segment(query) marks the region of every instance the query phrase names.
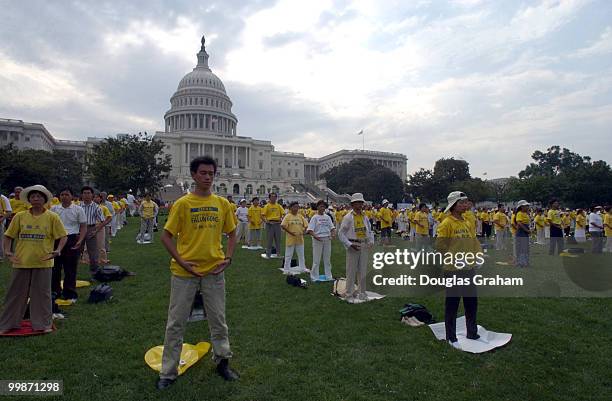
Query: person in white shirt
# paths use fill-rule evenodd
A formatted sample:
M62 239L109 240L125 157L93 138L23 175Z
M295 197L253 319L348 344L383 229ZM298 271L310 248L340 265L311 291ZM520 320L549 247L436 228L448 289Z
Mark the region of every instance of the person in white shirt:
M239 203L239 207L237 208L235 213L237 217L238 222L236 232L236 239L237 243L246 244L248 240L248 209L246 206L246 199L241 199Z
M10 200L4 195L0 194L0 260L2 260L4 256L3 242L2 240L4 236L5 223L7 219L12 213L12 209L10 204Z
M366 281L367 267L369 259L369 248L374 244L374 239L368 218L363 213L363 208L365 201L361 193L354 193L351 198L351 206L353 210L344 217L341 223L338 232L338 238L344 245L346 249L346 292L345 299L351 303L367 301L366 288ZM355 278L357 278L358 290L354 290L355 282Z
M78 296L76 290L76 281L78 264L81 252L81 246L87 233L87 219L84 211L82 207L72 203L73 194L71 188L65 188L60 191L59 197L61 204L52 206L50 210L59 216L67 233L67 240L64 248L60 255L55 257L52 272L52 280L51 291L57 297L68 300L76 300ZM62 269L64 273L64 281L62 289L61 283Z
M313 215L308 224L307 233L312 236L313 261L312 268L310 273L312 282L320 280L319 267L321 256L323 256L323 260L325 272L325 280L332 280L331 249L331 241L335 234L335 227L333 222L329 215L324 212L328 206L325 201L319 200L316 205L317 210L317 214Z
M604 228L603 224L603 220L601 215L602 207L597 205L588 216L588 226L592 239L592 253L603 253L603 242L602 233Z
M137 209L136 204L136 199L132 193L132 191L130 190L126 197L129 211L130 212L130 216L133 217L134 216Z

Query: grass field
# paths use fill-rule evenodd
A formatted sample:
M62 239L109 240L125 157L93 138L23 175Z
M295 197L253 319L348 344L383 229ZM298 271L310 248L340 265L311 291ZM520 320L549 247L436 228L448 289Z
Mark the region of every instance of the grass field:
M259 257L259 252L237 249L233 264L226 274L227 312L231 343L235 356L232 363L242 376L240 382L226 383L216 373L208 355L183 375L171 389L159 393L154 387L157 376L143 361L144 353L151 347L162 344L169 296L169 258L159 243L137 246L134 241L137 221L131 220L113 241L111 256L112 262L138 274L113 284L115 299L107 304L91 305L84 303L89 289L80 290L80 303L64 309L70 314L66 320L56 322L58 330L50 335L15 339L1 338L0 379L63 379L65 400L443 400L612 400L612 331L610 299L482 298L479 305L479 322L491 330L513 333L513 340L505 347L489 353L477 355L456 351L443 342L437 342L427 327L413 328L400 324L398 310L406 302L424 303L438 319L444 315L441 298L389 298L360 305L349 305L329 295L332 283L311 285L306 291L288 286L279 270L280 260L265 261ZM207 322L190 323L184 339L191 344L208 340ZM334 276L344 276L344 252L337 240L333 247ZM0 295L3 299L10 271L8 263L0 264ZM309 239L306 248L307 264L312 260ZM82 266L80 278L86 279L87 268Z

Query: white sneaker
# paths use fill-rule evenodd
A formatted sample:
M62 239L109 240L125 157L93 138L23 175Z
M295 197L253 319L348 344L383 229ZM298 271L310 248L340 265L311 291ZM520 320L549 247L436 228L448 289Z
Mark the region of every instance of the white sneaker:
M60 320L65 319L65 316L61 313L53 313L52 317L54 321L55 320Z
M447 342L454 348L458 350L462 350L462 349L458 341L453 342L449 341Z

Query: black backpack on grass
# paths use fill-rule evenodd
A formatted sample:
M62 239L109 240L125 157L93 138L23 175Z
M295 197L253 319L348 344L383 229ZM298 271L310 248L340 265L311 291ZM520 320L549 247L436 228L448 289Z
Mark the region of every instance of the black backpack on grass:
M97 303L111 300L113 297L113 290L111 286L105 283L95 286L91 291L88 299L88 303Z
M97 281L104 283L114 281L120 281L126 276L130 275L130 273L123 269L118 266L109 265L98 268L92 277Z
M435 322L433 316L423 305L417 304L405 304L403 308L399 310L401 315L400 320L405 317L414 317L418 320L426 324L430 324Z

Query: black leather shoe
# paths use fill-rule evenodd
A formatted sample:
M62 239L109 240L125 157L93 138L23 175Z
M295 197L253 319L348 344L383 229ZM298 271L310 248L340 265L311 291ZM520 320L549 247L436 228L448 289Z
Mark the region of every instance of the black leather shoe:
M467 338L472 340L476 340L480 338L480 335L479 334L475 334L473 335L468 335L466 336Z
M157 381L156 386L157 390L161 390L165 389L171 385L177 380L173 379L161 379L161 378Z
M222 359L219 363L216 368L218 374L223 377L226 381L234 381L239 379L239 374L230 368L228 359Z

